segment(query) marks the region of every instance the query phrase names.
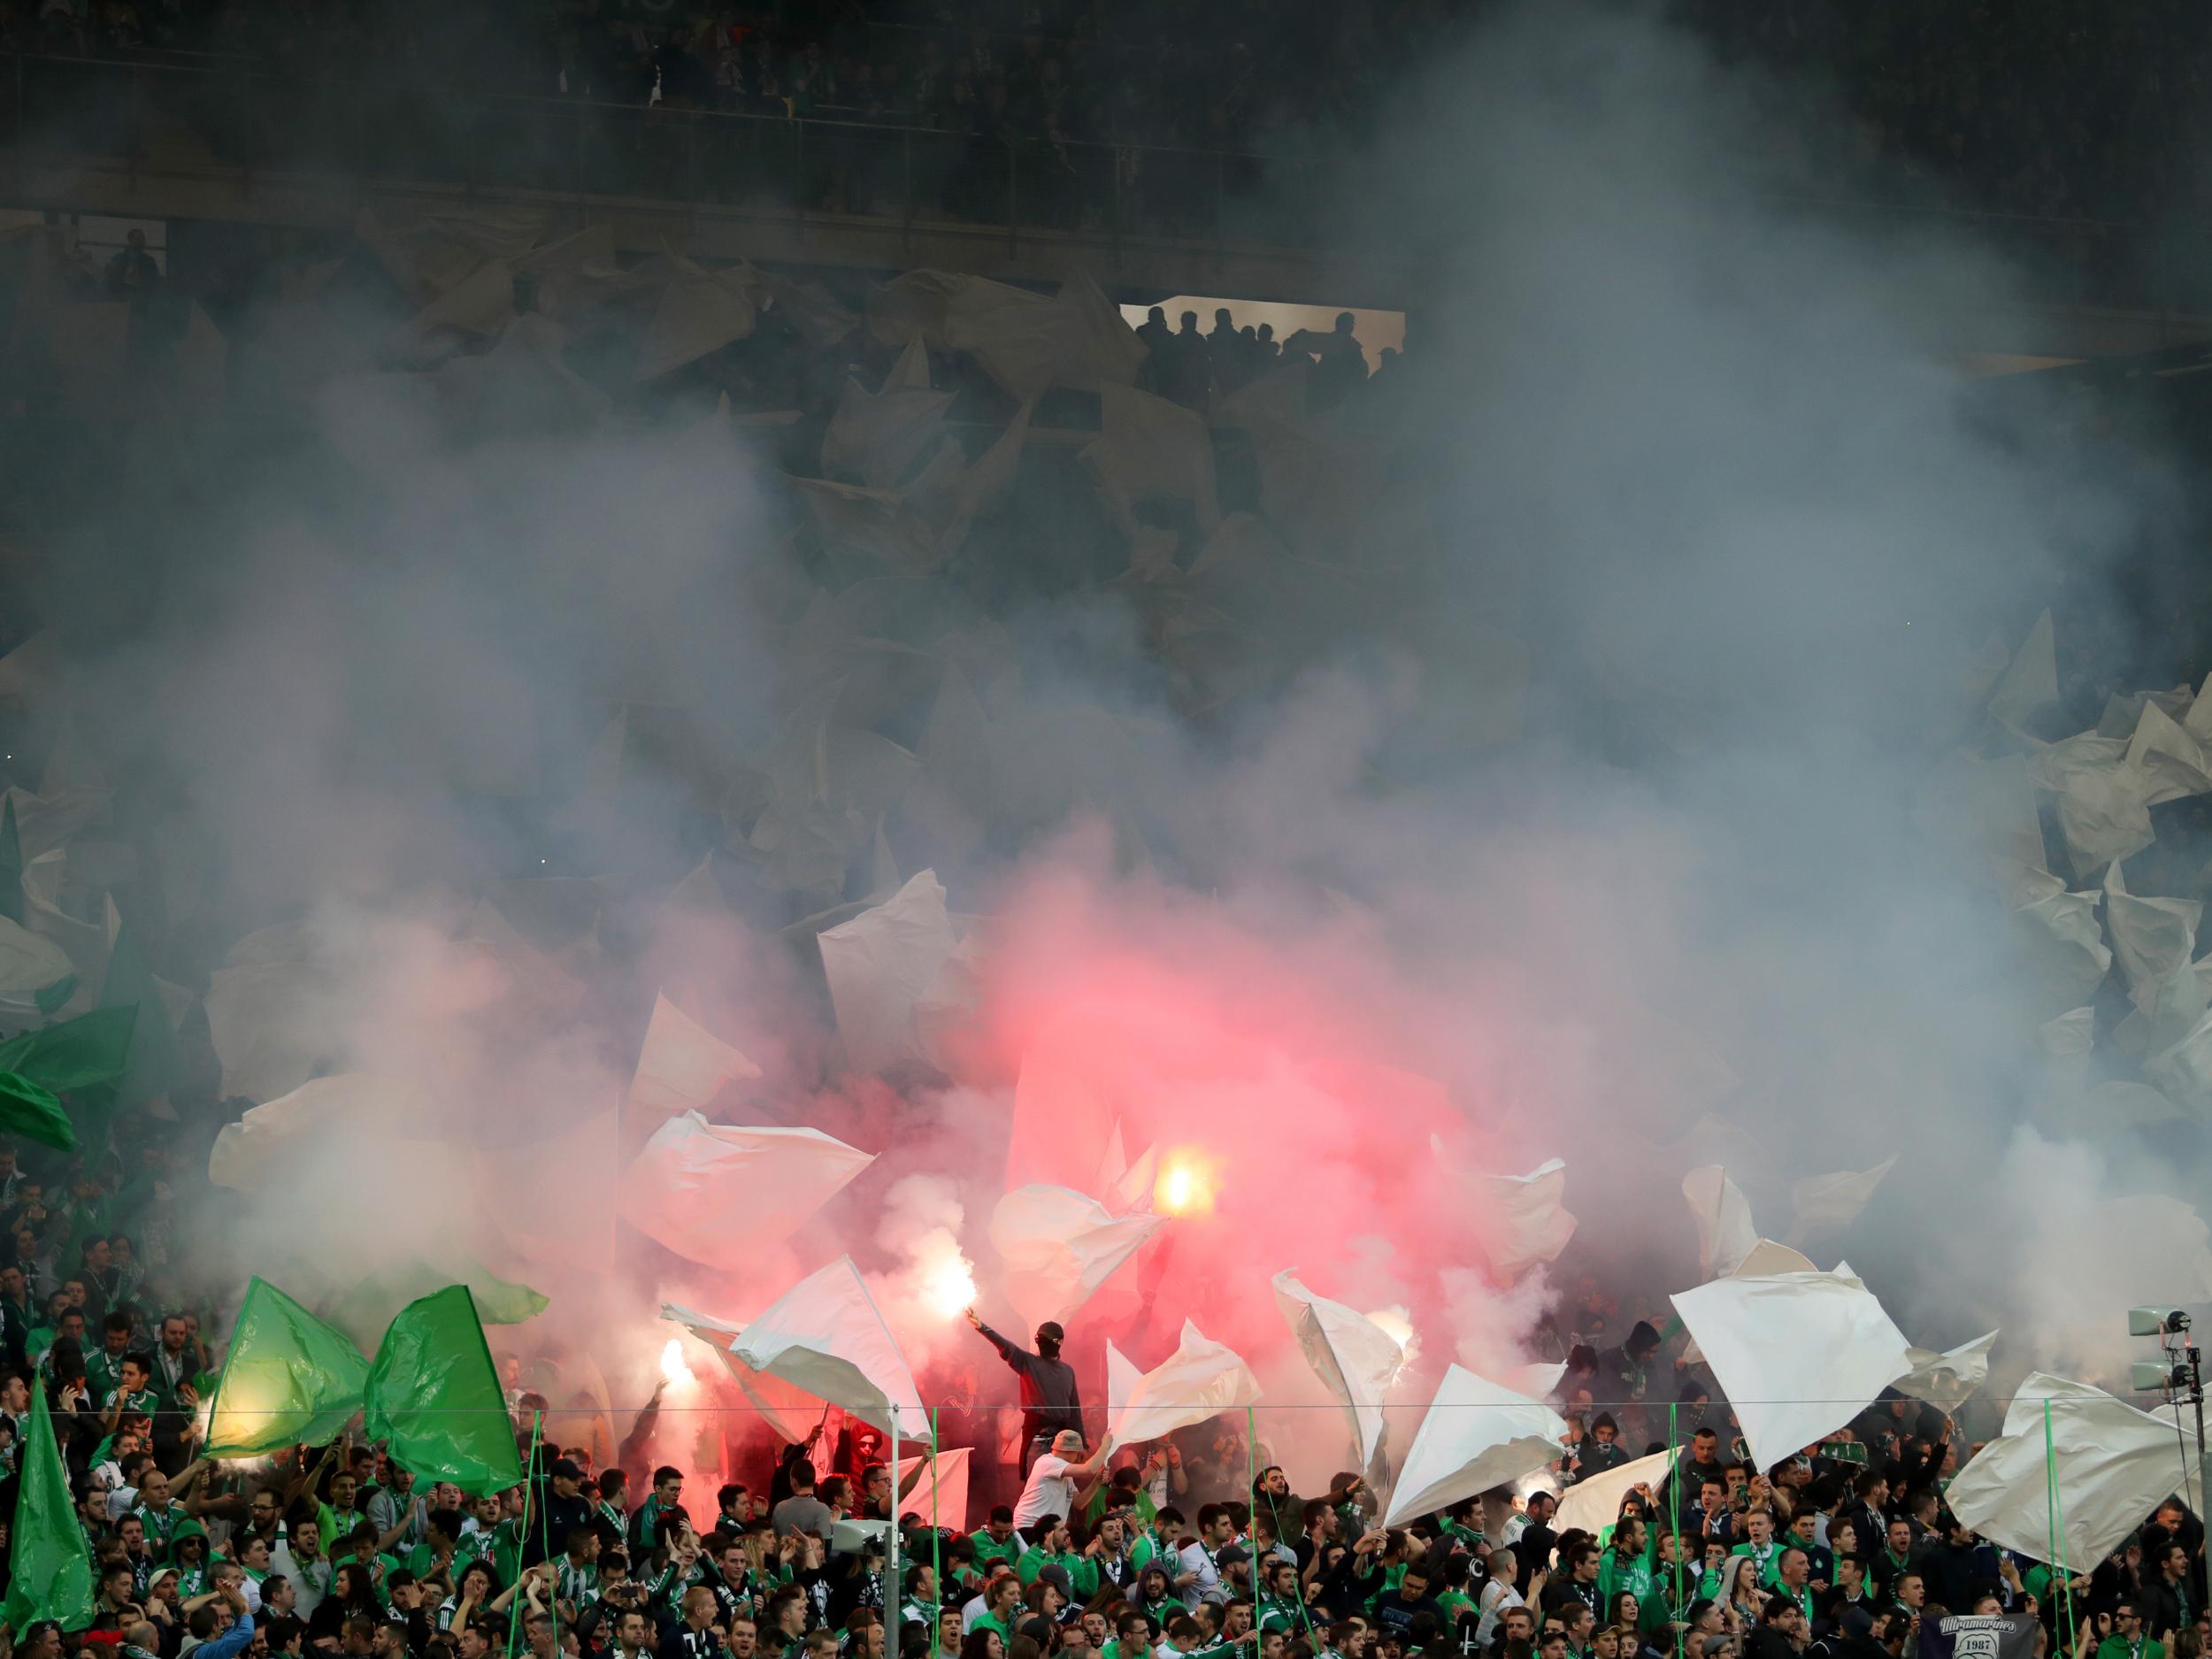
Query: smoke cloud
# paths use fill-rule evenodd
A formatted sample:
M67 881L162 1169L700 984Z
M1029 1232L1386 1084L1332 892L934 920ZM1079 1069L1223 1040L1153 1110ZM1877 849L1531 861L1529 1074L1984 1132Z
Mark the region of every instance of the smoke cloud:
M2016 278L1965 230L1869 228L1815 204L1883 181L1804 170L1766 150L1752 113L1779 88L1639 14L1551 4L1510 10L1417 85L1332 188L1365 249L1413 273L1408 354L1391 383L1261 447L1257 511L1133 526L1092 579L1038 525L1100 520L1088 480L1062 468L941 567L827 537L780 480L772 442L715 411L710 380L662 403L522 396L477 357L396 367L373 289L244 320L227 436L147 411L111 494L28 528L20 586L69 667L24 719L19 752L42 755L66 718L114 786L114 836L142 855L130 906L160 923L161 971L207 1001L264 946L254 1099L326 1072L370 1071L427 1093L423 1121L334 1124L298 1146L288 1181L196 1202L227 1265L312 1285L423 1255L528 1279L555 1305L502 1344L563 1353L593 1332L618 1432L657 1374L662 1296L740 1319L841 1250L867 1271L928 1392L978 1362L953 1289L964 1265L998 1317L987 1217L1008 1186L1042 1179L1094 1192L1111 1138L1202 1171L1210 1190L1070 1325L1090 1377L1107 1333L1141 1367L1171 1351L1185 1317L1253 1362L1274 1405L1320 1405L1266 1290L1282 1268L1356 1308L1401 1308L1419 1343L1404 1398L1422 1399L1448 1359L1494 1374L1560 1356L1590 1279L1647 1311L1699 1277L1682 1171L1722 1163L1778 1237L1794 1179L1901 1157L1866 1216L1810 1250L1849 1256L1915 1341L1940 1348L2001 1323L2000 1371L2116 1364L2102 1333L2129 1301L2212 1297L2202 1228L2185 1208L2200 1139L2086 1147L2026 1126L2043 1075L2037 1029L2064 1012L1988 859L1986 822L1932 810L1963 767L2077 731L2055 707L2024 736L1993 729L1976 664L2055 604L2063 639L2107 641L2109 673L2157 659L2110 598L2109 571L2141 524L2135 503L2035 423L1993 420L1947 342L1948 320L2014 304ZM739 1263L682 1263L617 1223L618 1110L657 991L761 1066L701 1107L733 1121L812 1125L881 1156L797 1234ZM949 966L913 1001L935 1064L847 1073L814 938L928 865L949 894ZM1556 1157L1580 1228L1558 1263L1503 1274L1502 1219L1472 1183ZM1341 1460L1332 1413L1263 1431L1321 1471ZM204 1148L229 1079L206 1079L179 1135Z

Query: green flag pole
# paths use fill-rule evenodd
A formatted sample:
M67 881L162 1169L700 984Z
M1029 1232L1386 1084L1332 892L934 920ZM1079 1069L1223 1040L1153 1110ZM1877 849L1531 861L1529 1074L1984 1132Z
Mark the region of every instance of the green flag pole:
M2070 1573L2067 1566L2060 1483L2055 1465L2052 1402L2047 1396L2044 1406L2047 1469L2047 1515L2054 1559L2059 1577L2060 1593L2067 1620L2069 1653L2075 1649L2077 1640L2070 1588Z
M1245 1408L1248 1422L1248 1466L1250 1476L1250 1502L1255 1514L1261 1501L1256 1486L1256 1425L1254 1408L1249 1404ZM1305 1604L1302 1581L1298 1593L1297 1605L1302 1622L1310 1640L1313 1634L1310 1618ZM1256 1555L1252 1564L1256 1573L1252 1596L1256 1609L1258 1597L1257 1571L1260 1564ZM1280 1511L1276 1509L1271 1518L1275 1525L1278 1542L1282 1542L1280 1532Z
M1678 1489L1678 1414L1679 1400L1670 1402L1669 1460L1667 1473L1661 1487L1668 1532L1677 1532L1676 1562L1673 1568L1672 1600L1669 1613L1670 1619L1682 1617L1682 1566L1683 1541L1678 1531L1682 1504ZM1658 1530L1655 1523L1651 1531L1652 1548L1655 1549Z
M531 1439L522 1486L524 1494L523 1510L518 1532L518 1573L514 1609L511 1616L507 1650L509 1659L514 1655L517 1637L526 1603L520 1587L522 1572L521 1559L529 1525L536 1452L541 1441L542 1412L534 1409Z
M889 1474L893 1493L889 1506L882 1603L887 1616L884 1635L887 1645L903 1629L898 1611L901 1603L899 1534L900 1503L899 1478L901 1429L897 1401L887 1402L890 1423Z
M1256 1417L1252 1405L1245 1407L1248 1423L1248 1494L1253 1508L1256 1509L1259 1495L1257 1491L1256 1444ZM1248 1521L1248 1535L1250 1530Z
M938 1642L937 1625L944 1601L945 1589L941 1580L941 1532L940 1520L940 1460L942 1455L939 1404L933 1404L930 1407L931 1444L929 1466L932 1486L932 1533L933 1579L936 1595L931 1606L933 1626L930 1633L931 1651L934 1654ZM897 1475L894 1470L895 1502Z

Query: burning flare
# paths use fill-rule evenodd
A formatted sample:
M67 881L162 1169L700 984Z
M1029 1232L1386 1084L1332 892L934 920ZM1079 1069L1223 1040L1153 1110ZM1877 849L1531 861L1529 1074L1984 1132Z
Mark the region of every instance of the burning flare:
M1401 1365L1409 1364L1418 1355L1418 1343L1409 1310L1402 1305L1394 1304L1366 1313L1365 1317L1397 1343L1402 1354Z
M978 1293L970 1262L956 1252L926 1271L923 1285L923 1299L933 1313L945 1319L956 1318L974 1303Z
M1155 1190L1155 1209L1172 1217L1210 1214L1214 1207L1216 1186L1212 1164L1203 1154L1189 1149L1181 1149L1169 1153L1163 1161Z
M689 1387L697 1380L683 1357L680 1339L671 1338L663 1349L660 1360L660 1370L665 1384L680 1388Z

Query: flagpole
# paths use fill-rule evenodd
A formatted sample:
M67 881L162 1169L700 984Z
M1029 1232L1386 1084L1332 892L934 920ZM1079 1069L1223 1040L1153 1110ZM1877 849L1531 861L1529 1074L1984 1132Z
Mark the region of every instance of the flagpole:
M1256 1463L1256 1431L1254 1408L1248 1404L1246 1408L1248 1422L1248 1465ZM1296 1592L1298 1610L1309 1640L1314 1634L1305 1600L1305 1588L1302 1578ZM1279 1545L1285 1542L1280 1532L1281 1515L1279 1509L1273 1509L1271 1517ZM1259 1564L1256 1553L1251 1564L1255 1577L1252 1593L1256 1609L1257 1606L1259 1591L1257 1580ZM1251 1496L1255 1512L1260 1499L1256 1491ZM1256 1485L1256 1472L1252 1479Z
M887 1659L896 1659L899 1637L902 1635L902 1619L900 1615L902 1591L898 1563L900 1495L899 1488L900 1433L898 1402L890 1402L890 1461L889 1474L892 1494L888 1506L889 1532L887 1540L887 1563L883 1601L887 1614L886 1645Z
M521 1587L523 1569L521 1563L526 1546L535 1463L535 1454L540 1443L542 1413L534 1409L529 1452L524 1471L523 1490L524 1494L523 1510L517 1535L518 1573L513 1607L511 1614L507 1651L509 1659L512 1659L518 1635L526 1606L526 1598Z
M1256 1418L1253 1407L1248 1403L1246 1408L1248 1448L1248 1509L1247 1526L1247 1553L1249 1557L1252 1553L1251 1544L1256 1540L1256 1530L1251 1523L1258 1504ZM1256 1582L1250 1588L1256 1607L1257 1590ZM1256 1567L1256 1562L1248 1561L1248 1567Z
M1669 1614L1670 1620L1681 1617L1682 1540L1678 1530L1681 1510L1678 1455L1678 1400L1670 1402L1669 1462L1667 1474L1661 1487L1666 1530L1677 1533L1676 1561L1673 1572L1672 1601ZM1655 1549L1659 1532L1656 1517L1648 1531L1651 1548Z
M944 1599L944 1587L941 1582L941 1536L940 1522L940 1471L935 1465L941 1452L941 1438L939 1405L933 1403L930 1409L931 1440L929 1471L931 1479L933 1576L937 1595L932 1606L933 1625L930 1632L931 1654L935 1655L938 1643L938 1625Z
M2055 1463L2051 1400L2047 1396L2044 1402L2044 1411L2047 1464L2047 1514L2068 1626L2068 1651L2073 1651L2077 1643L2070 1586L2070 1573L2067 1571L2060 1483Z

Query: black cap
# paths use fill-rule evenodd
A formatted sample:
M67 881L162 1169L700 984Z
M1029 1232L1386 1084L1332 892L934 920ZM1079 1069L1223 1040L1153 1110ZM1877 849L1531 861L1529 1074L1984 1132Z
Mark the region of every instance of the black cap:
M580 1481L585 1478L582 1469L570 1458L559 1458L552 1463L551 1473L554 1478Z
M1251 1558L1249 1552L1241 1546L1233 1543L1225 1547L1217 1553L1215 1559L1217 1565L1240 1562L1248 1562Z
M1046 1321L1039 1325L1036 1332L1037 1340L1064 1342L1065 1334L1062 1326L1056 1321Z

